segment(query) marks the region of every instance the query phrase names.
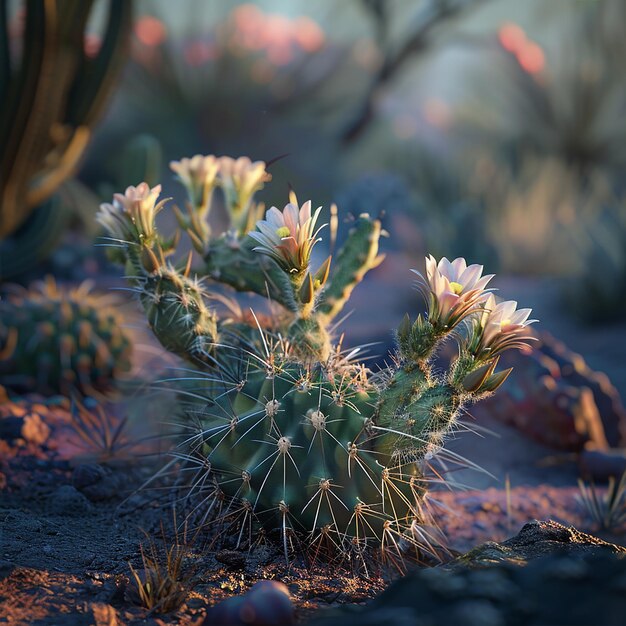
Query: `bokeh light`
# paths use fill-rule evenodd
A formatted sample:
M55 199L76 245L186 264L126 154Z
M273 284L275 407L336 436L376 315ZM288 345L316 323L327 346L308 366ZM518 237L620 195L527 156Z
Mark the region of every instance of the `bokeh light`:
M162 44L167 37L167 30L163 22L155 17L148 15L144 15L138 19L135 25L135 35L140 43L148 47L156 47Z

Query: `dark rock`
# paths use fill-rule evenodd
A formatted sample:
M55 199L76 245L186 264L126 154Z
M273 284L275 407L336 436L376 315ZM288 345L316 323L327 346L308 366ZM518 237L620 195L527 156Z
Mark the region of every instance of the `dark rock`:
M244 567L246 563L246 554L238 551L225 549L217 552L215 556L216 560L230 568L235 569L240 569Z
M111 471L98 464L82 464L75 468L72 475L72 483L76 489L81 490L86 487L90 487L100 481L110 473Z
M98 464L83 464L75 467L72 477L72 482L75 488L85 495L90 501L95 502L108 500L120 495L120 491L123 487L122 483L123 479L120 474L113 473L111 469Z
M92 506L85 496L70 485L65 485L56 489L48 498L48 510L51 514L67 516L79 516L88 513L92 510Z
M485 600L469 600L458 603L453 609L452 614L453 623L460 624L467 626L505 626L504 614L490 602Z
M330 610L311 622L309 626L396 624L415 624L421 626L433 626L441 624L460 624L472 626L538 626L548 624L556 626L585 626L589 624L622 625L626 609L626 549L556 523L534 521L524 526L518 535L500 544L492 543L484 544L450 564L436 568L417 570L395 582L363 610L354 607Z
M514 394L501 394L480 409L484 411L489 411L506 424L513 426L535 441L554 449L572 452L579 452L587 446L600 449L608 447L599 413L594 401L592 392L586 388L574 388L542 371L543 365L535 363L528 366L526 370L518 368L514 382L518 387Z
M206 601L202 598L191 598L186 601L186 603L187 607L194 610L201 609L203 609L206 605Z
M324 611L323 616L333 616L327 619L321 618L312 622L304 622L308 625L319 624L325 626L351 625L366 626L441 626L429 618L421 616L413 608L407 607L379 606L372 614L353 606L348 606L339 610ZM456 622L460 625L464 622Z
M539 349L558 364L562 379L570 385L578 387L585 387L591 390L596 405L603 424L604 432L610 446L618 446L626 444L626 410L622 403L619 393L605 373L593 371L587 364L582 356L572 351L563 343L547 333L542 333L540 337L541 341Z
M590 553L606 552L626 555L626 548L606 542L596 537L552 521L541 521L533 520L523 526L518 535L499 544L494 542L487 542L475 548L452 563L449 567L461 566L478 567L504 562L521 565L533 559L544 556L555 554L569 554L579 556Z
M605 449L622 445L626 440L626 412L616 389L605 374L591 370L581 356L569 350L563 343L546 333L542 333L529 351L520 354L506 354L501 363L502 367L515 367L515 375L495 398L483 403L479 411L497 416L501 421L517 428L536 441L551 448L578 453L584 449Z

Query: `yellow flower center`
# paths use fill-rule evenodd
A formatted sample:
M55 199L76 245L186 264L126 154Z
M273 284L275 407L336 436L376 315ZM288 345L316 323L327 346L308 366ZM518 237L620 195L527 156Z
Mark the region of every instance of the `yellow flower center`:
M452 292L456 295L460 295L463 290L463 285L457 282L450 282L449 285Z
M500 322L500 326L501 328L507 326L511 324L511 319L504 319Z
M282 226L284 227L281 227L276 230L276 234L282 239L282 238L289 237L291 233L290 232L289 228L286 226Z

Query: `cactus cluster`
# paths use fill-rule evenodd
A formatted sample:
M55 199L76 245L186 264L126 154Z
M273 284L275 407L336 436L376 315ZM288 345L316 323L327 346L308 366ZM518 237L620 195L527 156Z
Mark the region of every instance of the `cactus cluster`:
M0 376L4 384L36 390L42 394L78 392L88 394L109 390L116 377L130 368L129 359L132 345L129 337L122 327L123 319L112 305L111 299L104 296L97 296L90 293L91 286L88 281L73 289L60 288L50 276L46 281L27 289L17 287L0 299Z
M374 373L356 359L359 350L346 351L334 335L336 321L356 284L384 258L377 252L382 223L364 213L357 217L331 268L330 256L317 268L311 267L311 254L323 227L317 227L320 210L312 212L310 201L299 205L294 193L282 211L273 206L264 214L253 197L269 178L263 162L198 156L171 164L189 194L186 213L175 209L181 227L188 233L202 261L192 273L192 254L180 269L166 259L174 241L160 236L153 220L165 203L159 200L160 188L141 184L114 196L113 204L103 204L98 219L125 257L126 271L157 337L165 347L185 358L198 369L181 384L189 432L182 458L199 469L191 490L205 493L198 506L204 519L216 519L235 531L240 544L256 523L268 530L280 528L286 553L295 536L311 551L330 548L362 554L369 546L400 553L424 545L424 502L427 485L424 469L465 406L497 390L511 370L496 371L501 352L524 344L530 309L517 310L515 301L497 303L487 287L492 275L482 276L482 266L428 257L425 276L416 273L429 310L416 317L406 316L397 330L397 348L389 367ZM273 315L243 314L238 306L219 290L217 284L269 298ZM231 218L231 229L220 235L213 235L208 220L215 192L220 189ZM432 360L442 343L453 336L459 342L459 353L446 372L435 370ZM218 313L218 303L229 303L226 313ZM336 209L331 214L331 229L337 222Z

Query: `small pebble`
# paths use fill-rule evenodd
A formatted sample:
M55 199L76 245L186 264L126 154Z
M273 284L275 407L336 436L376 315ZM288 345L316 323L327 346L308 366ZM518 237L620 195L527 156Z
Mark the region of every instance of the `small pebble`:
M66 516L77 516L82 515L91 511L93 507L84 495L77 491L72 485L65 485L56 489L48 498L48 511L52 514Z
M209 609L206 616L203 626L238 626L242 624L253 626L289 626L294 623L295 615L288 588L280 582L267 580L258 582L245 594L230 598Z
M246 554L238 551L230 550L220 550L215 556L216 560L230 568L235 569L240 569L244 567L246 563Z

